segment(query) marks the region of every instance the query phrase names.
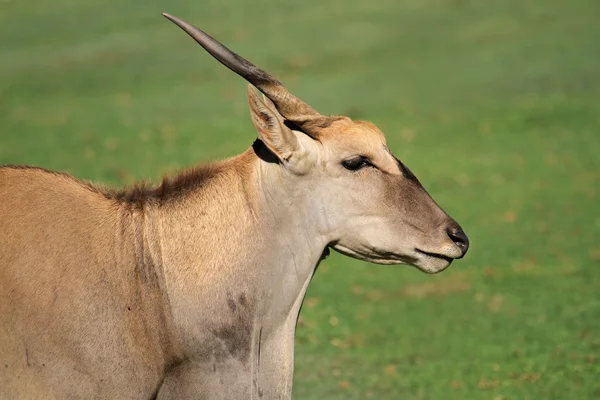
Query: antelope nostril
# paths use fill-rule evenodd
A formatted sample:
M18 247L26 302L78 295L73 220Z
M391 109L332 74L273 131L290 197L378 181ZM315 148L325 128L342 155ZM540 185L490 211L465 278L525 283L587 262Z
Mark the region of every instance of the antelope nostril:
M469 240L467 236L463 230L459 227L448 228L447 233L451 240L461 249L463 257L465 255L469 247Z

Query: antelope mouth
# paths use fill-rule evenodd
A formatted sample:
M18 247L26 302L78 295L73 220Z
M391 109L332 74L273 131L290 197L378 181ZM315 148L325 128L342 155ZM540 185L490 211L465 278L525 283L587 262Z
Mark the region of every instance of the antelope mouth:
M444 260L448 262L449 263L451 263L455 258L447 256L442 254L429 252L415 248L415 251L420 254L430 257Z

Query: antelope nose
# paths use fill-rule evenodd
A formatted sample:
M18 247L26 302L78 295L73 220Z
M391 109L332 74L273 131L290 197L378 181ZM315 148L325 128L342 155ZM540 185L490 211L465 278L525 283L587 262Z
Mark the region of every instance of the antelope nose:
M447 233L450 238L459 248L463 254L458 258L462 258L468 250L469 246L469 240L467 236L461 227L457 225L447 229Z

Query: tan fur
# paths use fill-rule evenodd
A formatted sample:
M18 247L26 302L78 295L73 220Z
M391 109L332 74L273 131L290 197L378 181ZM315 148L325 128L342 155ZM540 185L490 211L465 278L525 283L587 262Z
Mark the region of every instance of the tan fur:
M260 159L257 146L238 157L208 166L192 169L155 187L140 186L116 191L99 188L62 174L35 168L0 167L0 352L3 356L0 371L0 398L80 398L92 395L104 398L149 398L156 394L163 381L172 383L168 397L188 396L188 389L223 394L209 398L231 398L232 393L243 398L257 388L228 392L239 386L238 367L247 370L257 350L260 330L267 326L276 332L286 326L291 335L304 290L318 259L314 259L298 281L301 286L286 300L260 301L273 296L271 284L265 276L270 267L268 259L260 260L264 249L276 242L283 228L266 233L280 214L263 194L282 190L295 193L279 172L272 176L275 188L266 180L257 185L265 169L272 172L280 168ZM323 154L312 169L327 171L337 179L348 171L333 168L329 159L359 153L369 156L381 168L381 179L397 179L396 196L390 184L382 203L394 196L417 207L434 207L427 197L406 200L406 194L415 192L395 167L381 133L371 124L343 119L324 129L320 137ZM190 370L201 376L209 373L217 368L228 381L228 386L195 380L187 387L176 374ZM355 172L354 185L373 185L372 171ZM283 364L291 377L290 354L281 359L271 368L277 372ZM289 384L273 391L272 399L287 394L290 388ZM293 341L277 339L292 347Z

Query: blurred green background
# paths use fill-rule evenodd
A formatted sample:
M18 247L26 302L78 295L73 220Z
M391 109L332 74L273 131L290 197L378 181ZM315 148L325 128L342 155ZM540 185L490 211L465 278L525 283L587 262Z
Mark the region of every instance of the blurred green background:
M294 93L324 113L372 120L386 133L390 147L417 175L436 200L463 225L473 243L468 256L440 275L428 276L408 267L378 267L335 255L324 262L313 280L301 315L296 342L295 399L600 399L600 3L596 0L489 0L376 0L234 1L0 0L0 163L32 164L70 172L79 178L125 185L143 177L153 179L183 166L238 154L247 149L256 137L246 107L245 82L210 58L186 35L159 14L165 10L193 22L281 79Z

